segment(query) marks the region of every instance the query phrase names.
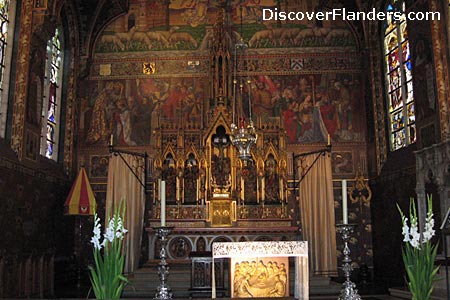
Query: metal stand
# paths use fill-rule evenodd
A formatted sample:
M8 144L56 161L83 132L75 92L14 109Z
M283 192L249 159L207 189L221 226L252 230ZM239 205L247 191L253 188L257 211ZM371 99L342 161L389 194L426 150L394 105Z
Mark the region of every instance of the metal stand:
M358 293L354 282L350 281L350 275L353 269L351 265L350 250L348 243L351 234L356 226L356 224L336 224L337 232L342 234L342 239L344 242L344 247L343 252L344 256L342 269L344 272L346 279L347 280L343 283L343 287L339 296L337 300L362 300Z
M167 237L170 233L173 227L167 227L155 227L156 233L161 242L160 249L160 258L161 260L158 267L158 272L160 283L158 287L157 286L157 291L154 299L172 299L172 292L170 292L170 288L166 283L169 273L169 269L168 264L166 261L166 253Z

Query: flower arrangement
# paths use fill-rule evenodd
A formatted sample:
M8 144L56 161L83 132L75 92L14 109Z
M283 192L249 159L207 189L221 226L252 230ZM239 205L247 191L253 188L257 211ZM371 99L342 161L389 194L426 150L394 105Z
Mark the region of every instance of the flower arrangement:
M430 299L436 279L436 275L439 267L434 265L437 249L437 244L432 245L431 240L435 233L434 228L434 222L432 208L432 197L428 195L427 200L428 211L423 233L419 233L417 213L413 198L410 202L410 222L411 226L408 226L408 219L397 204L402 220L402 233L404 237L405 246L402 250L402 255L405 268L409 282L408 281L409 288L414 300L426 300Z
M123 218L125 210L125 204L118 209L116 209L113 215L108 222L108 226L103 236L103 241L100 243L101 235L101 229L100 220L96 214L93 232L93 236L90 241L93 245L93 253L95 262L95 266L89 266L91 283L96 299L119 299L125 284L129 281L122 275L124 263L124 254L122 254L122 245L124 236L127 232L123 225Z

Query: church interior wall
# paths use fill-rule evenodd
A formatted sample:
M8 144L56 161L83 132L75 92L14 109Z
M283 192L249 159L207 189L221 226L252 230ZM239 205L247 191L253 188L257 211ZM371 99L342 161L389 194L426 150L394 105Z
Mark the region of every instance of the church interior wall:
M403 285L403 266L401 260L401 222L396 205L407 208L410 197L416 197L416 166L414 152L448 139L447 125L443 123L442 112L448 108L448 78L442 70L437 68L438 63L448 62L449 51L448 36L449 27L439 27L440 45L435 42L435 27L412 24L408 33L413 58L414 91L417 102L417 144L391 153L387 134L380 136L379 124L387 132L385 121L372 102L383 102L377 107L385 107L384 96L373 93L374 80L367 71L367 52L362 51L363 32L360 27L326 23L318 30L315 24L257 23L256 7L246 7L244 17L244 30L240 32L238 11L232 13L235 36L242 36L250 46L237 73L252 78L253 104L256 126L275 136L276 128L283 128L287 145L283 155L287 156L322 148L327 142L326 134L308 131L313 122L322 122L330 134L336 222L342 219L341 196L341 179L347 179L352 187L359 173L372 188L372 199L368 202L358 199L349 203L349 220L359 225L350 247L357 267L365 263L374 272L374 278L390 286ZM164 151L164 144L182 137L183 146L193 141L200 150L202 136L208 123L208 111L212 106L208 83L208 44L213 17L219 12L218 7L183 7L180 1L172 1L172 6L167 8L157 1L145 5L140 1L130 1L130 11L109 24L97 37L92 37L92 59L88 65L88 75L79 77L77 93L75 140L65 141L76 146L71 161L74 170L85 165L98 202L101 219L105 202L110 139L112 134L114 144L125 149L149 153L152 158L159 158ZM40 258L50 267L52 256L69 265L77 233L75 219L63 215L63 203L71 185L61 165L49 164L39 157L39 149L27 148L31 143L25 131L40 134L25 109L23 90L17 89L16 109L9 109L10 114L22 114L26 130L20 135L12 126L13 118L9 116L9 132L13 132L11 141L2 139L4 151L0 151L0 172L9 175L0 177L0 227L8 229L0 231L0 239L7 248L0 247L0 263L20 278L20 268L32 268ZM146 205L146 223L154 216L152 209L158 170L151 164L147 181L151 183ZM4 278L2 296L27 296L34 291L22 289ZM81 244L88 245L92 217L82 220ZM33 60L24 64L21 56L15 70L21 75L33 70ZM412 6L412 10L428 10L440 1L430 0ZM18 139L24 154L33 160L32 164L17 159ZM308 110L307 101L322 108L319 118ZM142 251L142 262L146 261L151 250L145 244ZM378 53L376 66L383 70L383 56ZM104 120L96 119L96 112L108 112ZM439 200L431 183L425 189ZM265 97L278 100L266 107ZM367 39L369 48L381 39ZM196 236L190 236L188 241L194 249ZM57 276L67 272L66 267L62 272L56 263ZM138 17L141 10L147 13L145 18ZM337 249L343 248L338 238ZM166 11L170 11L170 18L166 19ZM89 261L90 251L84 254Z
M370 182L374 193L372 204L374 261L374 270L380 280L391 286L402 283L401 275L405 271L401 261L401 250L399 246L403 239L400 232L392 232L391 225L383 227L383 224L396 224L401 227L401 220L396 209L397 202L406 212L411 198L417 199L416 160L415 151L428 147L441 141L442 133L446 131L439 116L440 111L439 107L446 101L439 97L439 89L436 83L441 80L436 72L435 49L432 42L432 22L408 22L408 36L411 52L416 118L416 125L417 143L406 148L391 152L387 143L386 149L370 150L376 148L375 143L369 143L369 161L373 166L377 155L385 156L385 160L378 158L382 162L380 172L374 172L376 168L370 168L373 172ZM440 199L432 178L424 188L426 194L433 195L433 206L437 224L440 224L442 212L446 199ZM418 2L409 6L408 11L417 12L431 11L432 1ZM369 141L374 141L375 137L368 131ZM448 50L448 42L438 45ZM389 275L382 271L388 268L393 270ZM380 63L384 64L382 56L378 56ZM440 239L440 233L438 229L436 240ZM373 119L380 117L375 114ZM388 141L387 135L384 139ZM376 135L376 131L371 131ZM376 34L381 35L378 31Z
M0 147L2 154L0 158L0 173L9 175L0 177L0 208L2 212L0 219L0 225L2 229L0 233L1 247L0 256L1 274L0 297L7 297L49 297L53 296L54 272L54 267L67 266L73 260L74 230L74 218L69 216L64 216L62 205L70 189L70 183L67 177L56 164L52 164L45 159L39 161L39 167L35 169L24 165L18 161L14 152L2 141Z

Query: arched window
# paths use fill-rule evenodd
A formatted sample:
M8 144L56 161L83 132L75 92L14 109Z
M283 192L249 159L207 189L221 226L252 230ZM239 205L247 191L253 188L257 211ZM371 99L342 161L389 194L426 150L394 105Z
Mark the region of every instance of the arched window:
M16 6L16 1L4 0L0 0L0 77L0 137L5 138L8 108L8 103L9 85L11 65L12 52L14 37L13 38Z
M42 115L46 117L46 122L43 126L42 132L41 151L41 155L45 155L46 157L54 160L58 160L58 143L60 132L59 132L61 123L60 118L61 90L62 70L63 62L61 48L60 30L56 29L54 36L48 41L47 50L46 88Z
M409 42L407 31L407 24L404 12L404 3L399 2L388 5L387 12L391 14L392 18L388 18L384 30L384 49L386 69L385 77L387 96L387 100L390 148L392 152L416 142L415 111L413 93L413 88L412 75L411 71L412 67ZM401 9L396 8L401 7Z

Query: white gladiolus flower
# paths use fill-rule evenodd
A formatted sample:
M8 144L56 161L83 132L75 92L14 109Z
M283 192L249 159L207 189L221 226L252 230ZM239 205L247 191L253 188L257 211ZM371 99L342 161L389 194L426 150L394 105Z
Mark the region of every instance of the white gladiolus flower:
M425 226L422 235L419 231L418 226L418 220L415 212L410 214L411 220L411 229L408 225L408 218L401 213L402 221L402 234L404 237L403 242L409 243L413 248L420 249L422 244L424 244L431 240L431 238L435 235L433 214L430 209L427 214Z
M404 242L409 242L410 240L409 228L407 224L405 223L402 228L402 233L404 237Z
M111 226L111 222L110 224L106 230L105 234L104 235L104 239L109 241L111 244L113 241L115 236L114 231L114 226Z
M101 229L100 220L96 214L95 216L95 220L93 232L93 237L91 238L91 242L94 246L94 248L100 250L101 248L100 239L101 233Z
M124 228L123 223L121 218L119 218L116 230L116 237L119 239L123 239L124 235L128 232L128 230Z
M410 242L411 246L412 246L415 248L420 249L420 238L421 236L418 230L417 226L412 226L410 232L411 238L409 242Z
M408 242L410 241L409 228L407 222L408 220L409 219L404 216L402 216L402 225L403 223L402 230L402 234L404 237L404 242Z
M91 239L91 243L93 244L94 248L100 250L102 247L102 243L101 245L99 239L95 238L95 237L94 235Z
M434 228L433 230L434 224L433 213L428 212L426 220L425 229L424 233L423 234L423 243L425 243L429 241L434 236L435 232Z

